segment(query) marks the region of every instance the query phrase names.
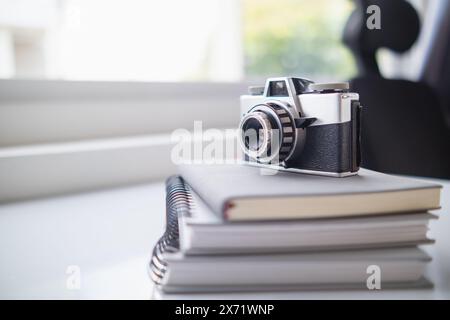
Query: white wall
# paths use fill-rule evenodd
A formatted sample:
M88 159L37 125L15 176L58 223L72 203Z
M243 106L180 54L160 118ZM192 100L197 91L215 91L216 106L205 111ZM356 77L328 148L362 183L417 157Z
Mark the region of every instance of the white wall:
M241 83L186 83L182 84L168 83L71 82L53 81L0 80L0 147L90 139L106 138L169 132L178 128L192 129L194 120L202 120L205 127L223 128L236 126L239 120L239 95L246 92L246 85Z
M171 131L181 128L192 129L195 121L203 121L203 128L236 128L239 121L239 95L246 92L247 85L242 83L141 83L40 81L20 80L0 80L0 202L5 202L130 184L164 179L177 171L170 157L173 144Z

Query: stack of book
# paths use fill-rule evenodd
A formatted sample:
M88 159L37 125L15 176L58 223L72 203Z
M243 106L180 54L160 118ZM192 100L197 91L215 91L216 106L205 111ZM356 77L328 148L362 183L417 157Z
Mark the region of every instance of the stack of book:
M192 165L180 167L180 175L167 179L167 224L165 233L155 246L149 266L149 274L162 293L251 291L367 288L370 275L377 271L381 288L400 288L421 287L431 285L423 276L430 257L417 246L434 242L427 238L428 221L437 217L427 211L439 208L441 186L412 179L388 175L361 169L358 175L345 178L335 178L282 172L272 175L262 175L260 168L243 165Z

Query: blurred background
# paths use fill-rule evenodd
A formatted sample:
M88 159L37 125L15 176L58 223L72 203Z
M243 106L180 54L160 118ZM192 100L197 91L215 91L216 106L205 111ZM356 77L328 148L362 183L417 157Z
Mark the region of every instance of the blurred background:
M248 85L263 84L267 77L294 75L309 78L315 81L351 81L352 90L360 93L363 106L363 166L376 170L393 173L450 178L449 153L450 104L448 68L450 6L447 0L229 0L0 0L0 201L10 201L164 179L176 170L169 157L173 144L170 134L178 128L193 130L194 121L202 121L203 128L236 128L239 122L239 96L246 93ZM367 30L367 6L374 3L381 8L381 30Z
M355 5L352 0L317 0L313 2L305 0L189 0L148 1L144 0L0 0L0 78L129 81L241 81L245 79L261 79L275 75L296 74L315 79L348 79L356 74L355 63L352 56L341 40L343 28ZM416 65L396 63L388 52L381 52L381 63L384 73L389 76L404 75L414 78ZM420 14L421 18L435 14L429 0L414 0L410 1Z

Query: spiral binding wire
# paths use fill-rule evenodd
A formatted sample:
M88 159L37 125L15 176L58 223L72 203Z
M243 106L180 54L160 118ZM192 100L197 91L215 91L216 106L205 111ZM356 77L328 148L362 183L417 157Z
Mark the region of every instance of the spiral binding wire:
M161 284L168 267L167 262L165 262L163 254L166 252L173 253L178 251L180 246L179 241L179 234L178 217L181 215L189 215L193 204L189 188L180 176L173 176L166 180L166 228L163 235L156 244L153 251L149 266L150 268L150 278L157 284Z

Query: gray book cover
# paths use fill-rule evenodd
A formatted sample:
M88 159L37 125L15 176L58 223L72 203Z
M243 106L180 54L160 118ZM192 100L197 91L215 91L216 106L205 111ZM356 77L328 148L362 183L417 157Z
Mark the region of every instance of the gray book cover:
M281 203L283 199L321 197L320 200L324 200L326 196L336 196L391 193L391 203L393 192L419 190L437 190L437 193L433 193L433 199L428 201L428 204L421 207L418 203L416 209L433 209L439 207L439 193L440 185L415 179L390 175L363 169L359 171L358 175L342 178L337 178L278 171L274 174L262 174L261 167L239 164L231 165L184 165L179 167L179 172L183 178L216 214L222 215L230 207L240 200L253 199L253 200L264 199L268 208L272 204L266 199L272 199ZM400 211L396 205L392 205L394 211ZM367 203L367 199L362 198Z

